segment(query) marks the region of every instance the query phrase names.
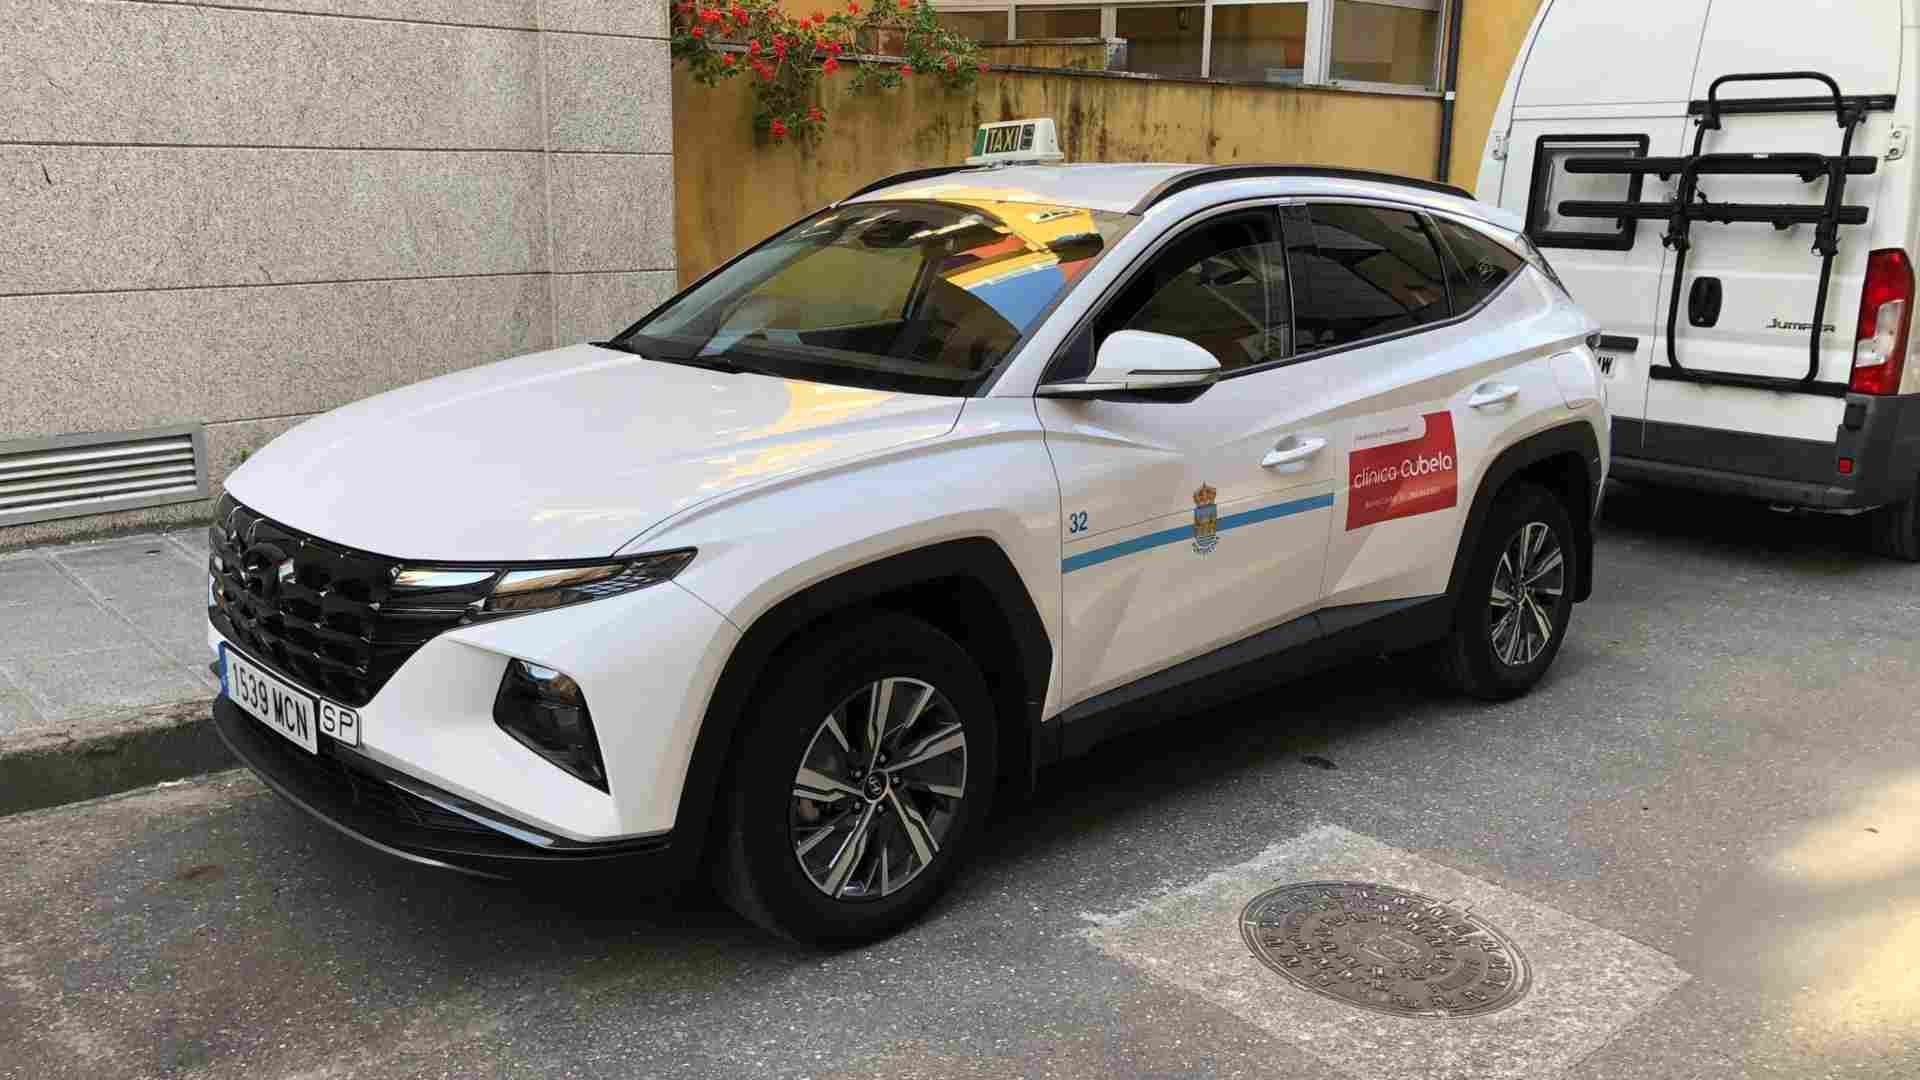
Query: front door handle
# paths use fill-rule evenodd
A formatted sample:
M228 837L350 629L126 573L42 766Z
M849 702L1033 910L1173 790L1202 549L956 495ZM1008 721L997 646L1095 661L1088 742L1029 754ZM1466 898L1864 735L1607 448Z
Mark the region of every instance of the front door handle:
M1512 400L1520 394L1520 387L1508 384L1485 383L1475 389L1468 399L1466 404L1475 408L1484 408Z
M1264 456L1261 463L1262 467L1272 468L1301 463L1316 454L1326 446L1326 438L1310 436L1294 440L1291 445L1277 445Z

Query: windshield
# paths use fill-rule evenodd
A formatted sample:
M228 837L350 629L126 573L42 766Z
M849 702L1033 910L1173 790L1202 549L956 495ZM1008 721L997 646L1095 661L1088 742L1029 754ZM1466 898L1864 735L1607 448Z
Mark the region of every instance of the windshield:
M610 343L653 358L869 388L946 395L970 395L1065 291L1134 223L1125 215L1061 206L1005 201L956 193L941 201L873 201L828 209L768 241Z

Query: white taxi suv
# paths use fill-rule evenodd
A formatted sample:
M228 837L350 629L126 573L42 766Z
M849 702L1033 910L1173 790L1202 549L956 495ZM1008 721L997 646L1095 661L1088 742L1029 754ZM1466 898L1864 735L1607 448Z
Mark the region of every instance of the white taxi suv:
M1587 596L1609 429L1589 321L1523 238L1515 217L1432 183L1338 170L1279 166L1027 164L924 170L876 183L745 251L615 337L494 363L377 396L296 427L234 471L211 531L210 640L223 688L213 719L234 752L284 797L350 836L414 861L502 877L621 867L636 886L665 887L706 870L741 913L778 934L823 945L872 941L917 917L982 841L995 791L1030 786L1036 770L1120 734L1342 660L1423 648L1465 693L1507 699L1539 681L1566 638L1573 604Z

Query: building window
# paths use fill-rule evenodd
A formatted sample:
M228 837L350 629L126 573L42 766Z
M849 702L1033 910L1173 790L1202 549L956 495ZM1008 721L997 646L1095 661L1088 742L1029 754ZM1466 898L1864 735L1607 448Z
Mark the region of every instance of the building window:
M1124 43L1124 62L1115 65L1129 71L1170 76L1197 77L1203 75L1205 5L1177 6L1115 6L1114 35Z
M1139 73L1250 82L1319 85L1352 85L1366 89L1431 92L1439 89L1449 0L1153 0L1072 3L1008 0L1001 7L985 8L993 0L934 0L943 24L981 40L996 40L1003 17L1015 40L1043 38L1106 38L1111 67Z
M1441 32L1440 0L1334 0L1329 75L1333 80L1402 85L1435 86Z
M941 11L937 12L937 22L942 27L974 41L993 41L1004 40L1009 36L1007 15L1005 9L995 10L961 10Z
M1297 2L1217 5L1213 11L1211 77L1230 80L1299 83L1304 80L1310 6L1303 0Z
M1050 38L1097 38L1101 36L1102 11L1099 7L1050 8L1028 7L1022 4L1015 11L1016 38L1021 39Z

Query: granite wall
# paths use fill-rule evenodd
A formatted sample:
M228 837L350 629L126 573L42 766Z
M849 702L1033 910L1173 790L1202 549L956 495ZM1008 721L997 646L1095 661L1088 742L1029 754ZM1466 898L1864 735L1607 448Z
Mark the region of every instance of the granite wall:
M207 7L167 0L0 0L0 442L204 422L214 485L248 452L308 415L439 373L616 330L672 292L675 280L673 143L665 0L229 0ZM203 501L0 528L0 548L204 517Z

